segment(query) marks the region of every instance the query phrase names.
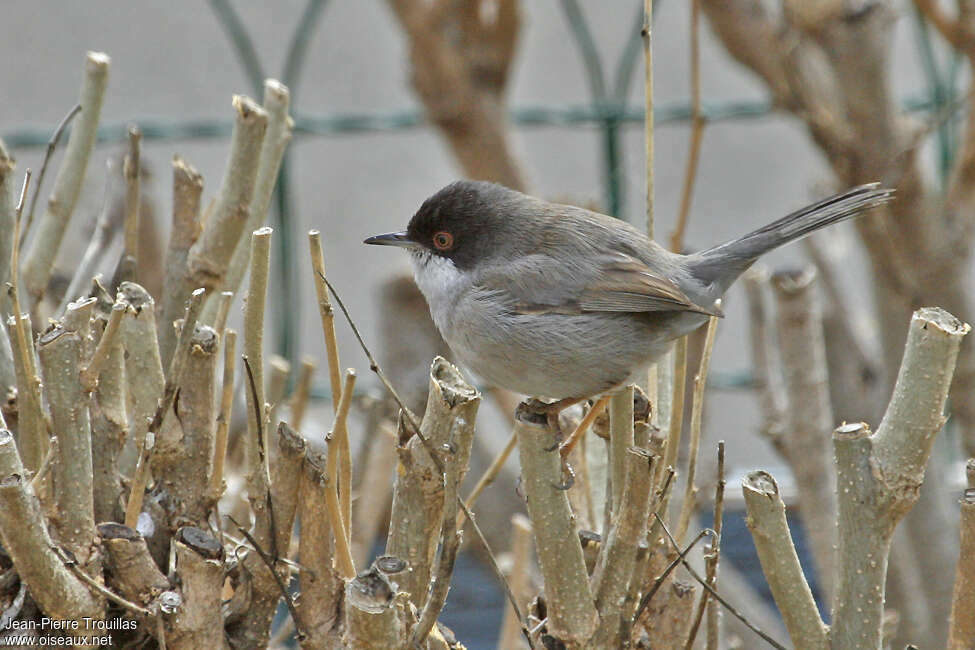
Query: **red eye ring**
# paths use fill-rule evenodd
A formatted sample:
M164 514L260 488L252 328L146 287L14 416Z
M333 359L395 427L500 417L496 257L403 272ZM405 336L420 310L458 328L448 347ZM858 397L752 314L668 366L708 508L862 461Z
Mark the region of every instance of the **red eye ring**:
M439 231L434 234L432 239L434 247L439 250L447 250L451 248L453 244L453 237L449 232L443 231Z

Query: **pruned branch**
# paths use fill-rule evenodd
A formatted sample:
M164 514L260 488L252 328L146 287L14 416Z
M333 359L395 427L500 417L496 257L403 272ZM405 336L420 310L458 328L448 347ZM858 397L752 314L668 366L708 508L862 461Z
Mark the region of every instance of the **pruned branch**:
M888 550L894 528L916 501L935 436L945 421L943 411L961 341L970 328L942 309L919 309L912 319L908 341L892 398L875 435L864 425L845 425L833 433L839 491L837 569L831 635L833 644L880 646Z
M58 619L77 620L87 617L101 619L104 615L104 603L65 567L56 552L37 498L27 479L27 474L18 457L13 437L9 431L0 429L0 533L5 551L10 555L20 576L30 587L32 596L47 615Z
M524 405L517 411L515 429L518 436L522 473L522 488L526 496L528 512L533 524L535 543L544 584L548 617L546 626L551 634L567 643L581 644L591 638L597 627L599 618L587 573L581 545L575 527L567 496L559 487L562 479L561 456L551 444L552 434L544 414L534 414Z
M290 91L285 85L274 79L265 79L263 108L267 116L267 126L260 152L249 213L242 232L250 232L265 224L273 192L285 150L291 141L293 122L289 115ZM251 243L243 236L237 243L222 282L222 290L237 293L242 279L248 267ZM209 322L217 307L217 294L213 294L203 320Z
M299 556L301 564L300 579L303 590L296 606L306 627L307 638L301 645L305 648L334 648L341 633L339 626L340 609L345 583L333 567L334 548L333 531L327 510L325 493L329 488L324 472L325 460L320 454L308 451L301 470L299 484L299 512L302 533L299 540Z
M778 487L773 477L765 471L752 472L741 482L748 516L746 520L753 537L764 574L791 638L798 648L823 649L830 648L828 628L821 619L809 586L802 571L787 523L784 504L779 496Z
M183 280L183 287L173 287L177 295L185 295L194 288L216 289L222 282L237 244L249 232L246 228L249 218L257 173L268 120L267 112L246 96L235 96L233 102L235 120L230 152L221 187L207 218L203 232L190 247L186 261L189 272Z
M401 440L398 450L399 464L394 490L389 532L385 554L401 558L409 563L411 571L397 580L402 590L408 592L415 605L422 607L432 571L439 533L442 529L445 492L444 477L418 437ZM431 366L429 394L425 413L419 431L430 443L434 450L439 450L452 441L466 441L472 433L481 395L465 382L459 371L445 360L438 357ZM457 444L452 459L465 474L469 461L470 447ZM457 492L448 493L452 500Z
M89 318L96 299L70 304L63 320L38 340L38 352L54 428L58 436L59 459L54 465L54 491L59 517L56 523L60 539L75 556L85 571L95 575L101 572L101 564L98 555L91 550L95 547L96 534L94 516L91 428L86 395L81 384L82 356L90 335Z
M203 188L203 180L198 171L177 155L172 161L173 175L173 203L172 226L166 254L159 334L160 355L163 362L169 362L176 339L176 333L172 323L181 315L187 289L191 283L187 261L190 250L199 237L202 226L200 220L200 199Z
M37 230L25 255L23 273L25 285L35 305L39 302L44 293L65 232L79 197L89 158L95 142L100 113L108 78L110 59L104 53L90 52L86 56L84 75L80 96L81 113L71 131L63 159L46 209L38 224Z

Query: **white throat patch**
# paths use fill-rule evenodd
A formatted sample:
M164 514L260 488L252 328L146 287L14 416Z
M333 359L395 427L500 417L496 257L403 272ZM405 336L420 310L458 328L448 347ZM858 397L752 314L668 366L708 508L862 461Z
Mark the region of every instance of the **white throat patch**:
M464 275L459 271L451 260L440 256L418 251L411 255L415 281L428 303L434 321L440 331L444 332L448 325L449 315L455 304L469 284Z

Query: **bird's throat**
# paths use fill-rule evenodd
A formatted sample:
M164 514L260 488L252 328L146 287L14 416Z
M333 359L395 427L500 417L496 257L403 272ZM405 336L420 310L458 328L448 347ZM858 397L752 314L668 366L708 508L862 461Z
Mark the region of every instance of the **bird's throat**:
M471 284L467 274L457 269L453 262L446 258L423 251L418 251L411 255L415 281L428 303L431 315L442 335L449 330L451 313L459 300Z

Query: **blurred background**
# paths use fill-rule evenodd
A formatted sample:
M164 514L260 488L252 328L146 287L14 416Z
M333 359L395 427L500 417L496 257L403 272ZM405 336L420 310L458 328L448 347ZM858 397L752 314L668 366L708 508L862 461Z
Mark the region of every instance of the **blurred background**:
M361 245L365 236L403 228L424 198L463 174L439 131L422 123L423 108L410 85L409 42L389 6L380 1L324 1L309 30L305 64L292 84L292 110L299 128L290 147L290 212L287 216L297 256L289 295L274 296L298 318L292 339L283 344L280 329L268 340L293 358L324 355L310 274L300 268L306 256L305 234L310 227L322 230L329 276L372 341L377 340L383 316L377 293L386 280L410 271L405 253ZM221 17L222 2L119 3L95 2L42 5L13 1L4 8L9 33L2 46L7 62L0 71L5 100L0 106L0 133L20 165L39 168L50 133L75 102L85 50L104 51L113 59L101 121L106 138L93 156L72 228L59 261L67 270L80 253L105 198L105 159L121 154L126 124L135 123L144 131L143 160L153 178L146 192L154 203L161 240L166 242L172 201L169 161L177 153L204 174L204 206L219 185L228 149L232 94L248 94L261 100ZM716 121L706 128L686 243L701 249L741 234L810 201L831 176L798 122L773 113ZM595 114L590 79L563 5L553 0L521 3L522 25L511 69L507 102L512 111L547 116L552 123ZM511 124L511 148L530 192L551 199L608 209L604 132L595 119L548 124ZM682 112L684 119L661 121L655 134L657 237L666 241L677 216L689 138L688 3L662 1L655 16L655 96L658 108ZM639 42L640 1L613 0L601 3L579 3L611 94L622 56L627 56L632 79L625 97L632 114L643 112L643 49ZM288 48L306 10L306 2L232 3L266 75L281 79ZM769 101L763 86L730 59L702 21L701 84L705 106L736 102L760 107ZM618 139L619 215L644 229L645 163L642 121L621 123ZM751 467L767 456L763 441L749 433L757 427L750 400L733 398L729 404L715 391L709 408L721 412L721 431L708 431L708 441L745 434L741 444L728 444L729 463ZM712 365L716 376L748 369L744 329L745 305L738 286L729 295ZM905 93L924 91L907 32L895 68ZM338 326L344 364L368 368L347 326ZM771 266L800 264L801 248L790 247L765 260ZM304 115L324 121L331 134L309 134L300 132Z
M80 255L106 198L122 192L121 183L105 184L118 172L126 125L136 123L144 133L142 158L149 180L143 191L155 214L158 241L166 242L171 210L171 158L178 154L197 168L205 178L204 206L219 185L228 149L232 94L260 96L263 77L279 78L290 86L296 128L269 221L275 226L269 349L296 363L306 354L324 365L323 345L304 235L310 227L322 230L329 278L384 361L412 340L389 314L409 262L400 251L362 246L364 236L402 229L424 198L465 173L445 132L425 119L429 107L413 86L411 51L423 47L421 26L412 31L391 7L425 3L337 0L325 1L120 3L98 0L81 3L42 3L12 0L4 4L5 34L2 44L0 134L21 167L39 168L51 132L75 102L85 51L100 50L113 58L100 137L59 263L67 273ZM506 76L496 97L507 117L504 137L523 189L540 197L594 207L645 228L644 84L640 25L643 1L567 2L527 0L519 4L520 24ZM700 34L701 97L708 123L704 131L685 245L697 250L745 233L836 188L835 175L799 119L770 109L768 86L731 58L702 15ZM788 470L759 431L762 419L752 394L746 299L740 285L729 292L715 347L702 453L709 465L717 439L727 440L730 498L739 495L734 477L754 468L769 468L787 484ZM668 240L678 213L690 137L689 2L659 0L654 13L656 232L658 240ZM908 3L894 3L896 21L889 63L892 92L905 107L933 106L930 59L955 79L962 76ZM848 223L828 241L852 300L867 301L866 261ZM504 443L509 429L501 407L482 408L480 436L487 458ZM347 325L338 323L343 364L359 368L363 390L378 386ZM939 151L935 136L922 139L920 169L929 182L939 184ZM770 268L805 265L803 247L793 245L762 260ZM448 616L444 617L471 647L483 647ZM730 513L728 526L744 530L738 513ZM319 372L318 394L327 395L325 375ZM331 415L323 410L319 427L326 429ZM398 328L404 338L391 342L389 333ZM482 596L470 595L468 603L483 606Z

